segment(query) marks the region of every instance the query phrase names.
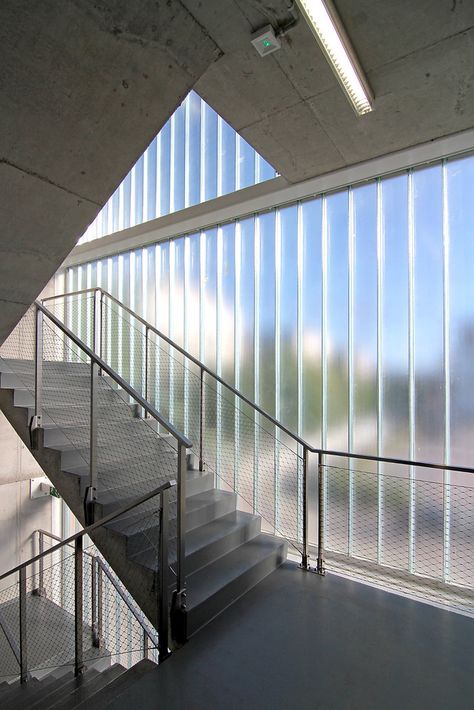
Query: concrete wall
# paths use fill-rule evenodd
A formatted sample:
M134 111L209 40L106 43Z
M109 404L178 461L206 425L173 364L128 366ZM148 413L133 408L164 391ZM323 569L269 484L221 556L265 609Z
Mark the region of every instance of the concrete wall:
M0 574L28 559L37 552L37 540L33 541L32 535L35 530L41 528L56 533L60 533L61 512L61 501L50 496L31 500L30 495L31 479L44 476L43 471L20 439L4 416L0 412ZM0 590L11 584L8 579L0 583Z
M220 54L218 47L178 0L169 2L113 0L104 4L89 0L49 0L45 3L26 0L3 0L0 6L0 64L2 71L0 96L0 344L61 263L127 172L209 64Z

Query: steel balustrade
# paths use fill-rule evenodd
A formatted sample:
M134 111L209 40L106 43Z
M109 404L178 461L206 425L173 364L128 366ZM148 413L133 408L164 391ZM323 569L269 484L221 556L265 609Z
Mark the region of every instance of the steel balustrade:
M302 453L302 539L301 566L306 569L310 569L308 510L309 466L309 453L317 456L317 514L318 523L316 571L321 574L325 574L325 562L324 558L325 546L325 478L326 458L331 457L397 465L407 467L474 474L474 468L365 454L361 454L315 447L285 426L261 407L253 402L212 370L158 329L112 295L100 287L94 287L60 294L44 299L42 303L87 294L94 293L94 302L99 304L94 309L94 314L99 313L102 319L105 299L115 304L145 328L145 400L149 395L148 379L149 375L149 336L152 332L199 369L200 377L199 450L199 467L202 471L205 463L204 440L204 385L206 376L251 408L254 413L260 415L268 423L290 438ZM102 331L95 320L93 326L94 332ZM185 505L184 497L180 496L181 506Z
M158 648L160 661L165 660L170 654L168 645L169 623L169 566L168 543L169 490L176 485L176 481L172 480L130 503L96 521L79 532L57 543L47 550L43 550L31 559L0 575L0 582L14 575L19 574L19 624L20 628L18 658L20 669L20 679L22 683L27 682L29 676L28 653L27 583L27 569L39 562L40 578L39 589L44 589L44 558L66 547L74 546L74 660L75 676L82 675L84 668L83 636L84 624L84 555L88 554L83 547L84 537L131 511L155 497L160 495L160 515L159 568L160 579L157 603L158 607ZM112 580L112 584L128 607L132 609L131 605L99 558L95 557L104 573ZM93 611L92 615L97 621L97 630L100 640L100 627L102 623L99 613ZM46 533L40 530L40 539Z

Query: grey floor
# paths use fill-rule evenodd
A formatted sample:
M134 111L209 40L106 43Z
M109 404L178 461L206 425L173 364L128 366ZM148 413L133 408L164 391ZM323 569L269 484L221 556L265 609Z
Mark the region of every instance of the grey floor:
M323 578L304 572L287 563L200 632L160 667L150 673L107 707L174 710L254 709L265 710L320 708L401 710L474 709L474 620L330 575Z

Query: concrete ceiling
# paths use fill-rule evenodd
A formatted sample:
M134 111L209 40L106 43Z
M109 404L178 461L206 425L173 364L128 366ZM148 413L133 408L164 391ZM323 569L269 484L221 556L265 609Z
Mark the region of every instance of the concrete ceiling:
M179 2L155 2L151 0L49 0L45 3L26 0L1 0L0 10L0 343L48 281L133 163L208 66L221 52L206 31Z
M0 343L66 257L81 234L192 86L289 181L297 181L474 126L474 1L465 0L336 0L337 7L375 93L375 112L357 119L305 23L301 21L284 37L281 51L261 59L250 43L250 32L270 22L283 24L288 18L288 0L47 0L1 0L0 15Z
M250 34L273 19L273 24L289 19L287 0L220 0L218 13L213 2L198 0L182 0L196 18L205 27L223 52L223 56L208 68L196 85L196 90L288 180L294 182L472 127L474 122L474 0L334 0L375 94L375 111L358 118L346 99L307 25L303 20L283 38L282 50L261 59L250 43Z

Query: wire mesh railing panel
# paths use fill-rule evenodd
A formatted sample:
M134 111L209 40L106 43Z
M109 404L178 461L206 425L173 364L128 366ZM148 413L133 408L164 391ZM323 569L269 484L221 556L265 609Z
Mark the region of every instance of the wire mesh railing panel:
M202 373L198 365L122 306L103 294L102 307L101 351L103 359L125 379L179 430L183 431L192 443L192 451L199 460L201 456L206 469L215 474L217 484L238 494L239 506L262 517L264 530L288 538L299 550L302 539L302 517L300 509L302 484L302 457L298 454L294 441L281 435L278 427L212 377L209 373Z
M302 532L302 518L299 512L301 485L302 457L290 447L293 443L283 436L273 423L206 373L204 389L203 459L207 468L216 474L221 484L235 490L241 502L253 512L261 516L264 530L282 536L301 550Z
M19 652L19 606L18 602L19 588L18 583L12 584L12 580L7 581L9 586L5 586L0 592L0 678L6 678L16 676L20 673Z
M94 323L96 303L94 292L87 292L87 293L59 296L47 299L44 305L63 323L86 345L92 350L94 347ZM78 353L78 348L75 344L71 344L71 349L69 355Z
M116 304L104 298L101 307L101 340L100 353L102 358L124 379L137 391L143 394L145 390L146 371L145 367L146 343L146 328L138 319Z
M80 633L83 663L91 664L101 658L109 657L128 668L145 657L158 662L158 637L152 625L115 573L93 544L79 553L83 572L78 577L76 567L78 554L71 545L43 558L41 568L35 563L27 567L24 626L27 652L27 670L29 675L63 666L74 666L76 662L76 632ZM20 584L16 582L0 592L0 677L14 677L20 674ZM76 616L82 610L81 616Z
M327 568L354 576L406 594L443 604L474 614L474 486L452 483L450 472L399 465L341 459L336 467L331 460L323 466L324 485L323 514L324 547Z
M43 341L43 349L41 393L41 403L46 425L52 425L61 430L64 440L62 446L74 448L85 465L90 462L90 360L79 348L73 348L73 343L45 317L42 325Z

